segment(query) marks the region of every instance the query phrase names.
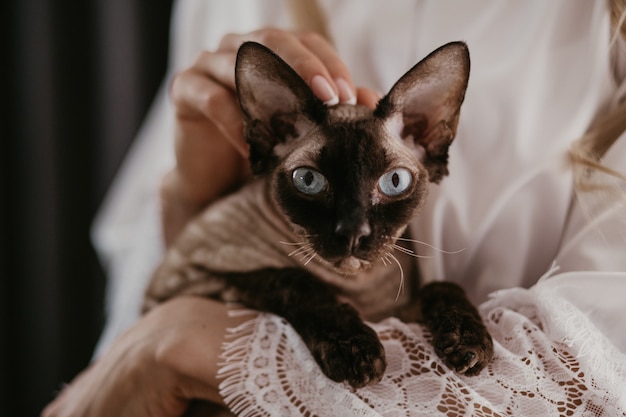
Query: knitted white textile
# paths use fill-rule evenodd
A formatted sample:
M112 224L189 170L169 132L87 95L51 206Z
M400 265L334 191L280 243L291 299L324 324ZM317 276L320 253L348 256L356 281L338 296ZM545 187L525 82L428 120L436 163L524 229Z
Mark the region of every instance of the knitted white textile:
M430 343L430 334L421 325L404 323L392 318L372 325L379 335L386 350L388 366L385 376L379 383L356 390L329 380L322 373L295 331L280 317L264 314L232 330L232 340L225 345L223 355L225 363L221 369L221 393L232 411L241 416L447 416L626 416L626 355L596 325L578 301L569 297L558 280L548 279L531 289L512 289L496 293L492 299L481 306L481 313L494 339L495 351L494 358L478 377L460 376L446 367L436 355ZM604 306L610 314L614 304L608 289L608 298ZM624 315L616 331L624 333ZM620 277L620 287L626 283L626 277ZM583 287L581 294L584 302L586 292Z

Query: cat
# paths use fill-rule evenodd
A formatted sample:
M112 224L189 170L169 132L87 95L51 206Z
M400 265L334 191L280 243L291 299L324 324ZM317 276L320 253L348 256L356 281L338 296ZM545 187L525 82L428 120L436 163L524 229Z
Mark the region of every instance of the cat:
M449 367L465 375L477 375L492 357L492 340L477 311L459 286L444 281L418 287L419 273L411 260L405 230L426 198L429 182L438 183L447 173L448 149L455 136L461 107L469 79L469 50L463 42L454 42L438 48L402 76L374 110L358 105L325 106L291 67L270 49L249 41L238 49L235 71L237 94L241 107L254 178L239 191L216 202L190 222L166 254L147 287L143 306L144 313L159 303L181 294L192 294L241 303L249 307L278 314L287 320L302 338L324 373L334 381L344 381L356 388L381 380L386 367L385 351L376 334L364 321L395 315L408 322L422 321L432 334L435 351Z

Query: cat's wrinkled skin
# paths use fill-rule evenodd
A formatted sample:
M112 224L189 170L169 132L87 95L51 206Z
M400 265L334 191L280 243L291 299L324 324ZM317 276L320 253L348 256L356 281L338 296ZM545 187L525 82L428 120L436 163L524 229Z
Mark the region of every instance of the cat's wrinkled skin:
M434 283L418 288L418 273L398 239L425 199L429 182L439 182L447 172L448 149L454 137L469 75L469 55L465 44L456 42L439 48L403 76L373 110L360 106L341 105L328 108L316 98L303 80L282 60L260 44L246 43L239 50L236 67L236 83L250 147L250 164L257 177L239 191L213 204L187 226L155 273L146 293L144 311L176 295L193 294L242 303L249 307L278 314L288 320L307 345L326 376L357 388L382 379L386 365L385 352L375 332L362 321L396 315L407 321L422 321L432 333L435 350L450 368L470 376L479 373L492 356L492 341L478 314L459 287L449 283Z

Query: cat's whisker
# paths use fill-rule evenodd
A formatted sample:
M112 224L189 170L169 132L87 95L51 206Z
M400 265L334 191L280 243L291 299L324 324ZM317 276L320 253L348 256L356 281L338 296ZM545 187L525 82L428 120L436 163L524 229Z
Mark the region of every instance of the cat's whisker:
M283 240L279 241L280 243L288 245L296 245L311 244L310 238L313 238L318 236L319 235L301 234L296 236L296 238L301 239L297 241L287 241Z
M396 293L395 301L397 301L404 290L404 272L401 264L396 257L389 252L387 252L381 256L381 260L384 266L388 266L395 262L400 270L400 282L397 294ZM394 248L390 245L385 245L393 250Z
M313 252L312 254L304 263L305 266L309 264L317 255L317 254L313 249L312 253Z
M387 253L387 260L390 261L390 260L396 263L400 271L400 282L397 294L396 295L395 301L397 301L402 293L404 289L404 272L401 264L397 258L392 254L391 253Z
M416 253L412 250L404 247L397 244L391 244L391 247L404 253L411 255L415 254Z
M385 265L388 266L392 264L391 257L391 256L390 252L386 252L388 253L385 253L384 258Z
M298 256L304 254L306 255L311 249L312 251L312 244L307 244L307 245L294 250L288 254L289 257L294 256Z
M291 246L300 246L286 255L289 257L294 257L298 258L298 260L306 265L312 261L315 257L316 253L311 242L305 240L303 241L297 242L279 241L279 243L284 245ZM303 238L307 239L316 235L304 235Z
M287 255L290 257L295 257L306 266L317 256L317 254L311 243L303 243L303 246L294 250Z
M304 251L299 254L298 255L298 259L300 262L304 262L307 259L313 254L316 252L312 249L307 249L309 250Z
M465 251L465 248L460 249L455 251L448 251L434 246L425 242L419 240L401 237L396 237L395 240L410 242L422 245L427 247L444 254L457 254L462 252Z
M390 245L392 249L397 250L401 252L416 258L428 259L433 257L432 256L422 255L416 254L414 251L396 244L392 244Z
M309 243L305 241L299 242L291 242L283 241L279 241L277 242L284 245L293 246L300 246L308 244Z

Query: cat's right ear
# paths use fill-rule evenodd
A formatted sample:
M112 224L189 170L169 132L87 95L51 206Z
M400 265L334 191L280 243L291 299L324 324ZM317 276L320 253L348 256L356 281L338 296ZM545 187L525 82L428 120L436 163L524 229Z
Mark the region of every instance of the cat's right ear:
M456 134L461 105L468 85L470 66L469 50L464 42L452 42L437 49L417 64L397 81L390 91L379 103L374 114L383 119L391 129L409 146L415 149L428 173L430 181L437 183L447 174L448 150Z
M301 137L326 116L326 106L316 97L303 79L285 62L277 55L265 46L254 42L246 42L239 48L235 69L235 77L237 92L244 119L246 140L250 146L250 161L254 174L265 173L274 166L278 158L276 146Z

